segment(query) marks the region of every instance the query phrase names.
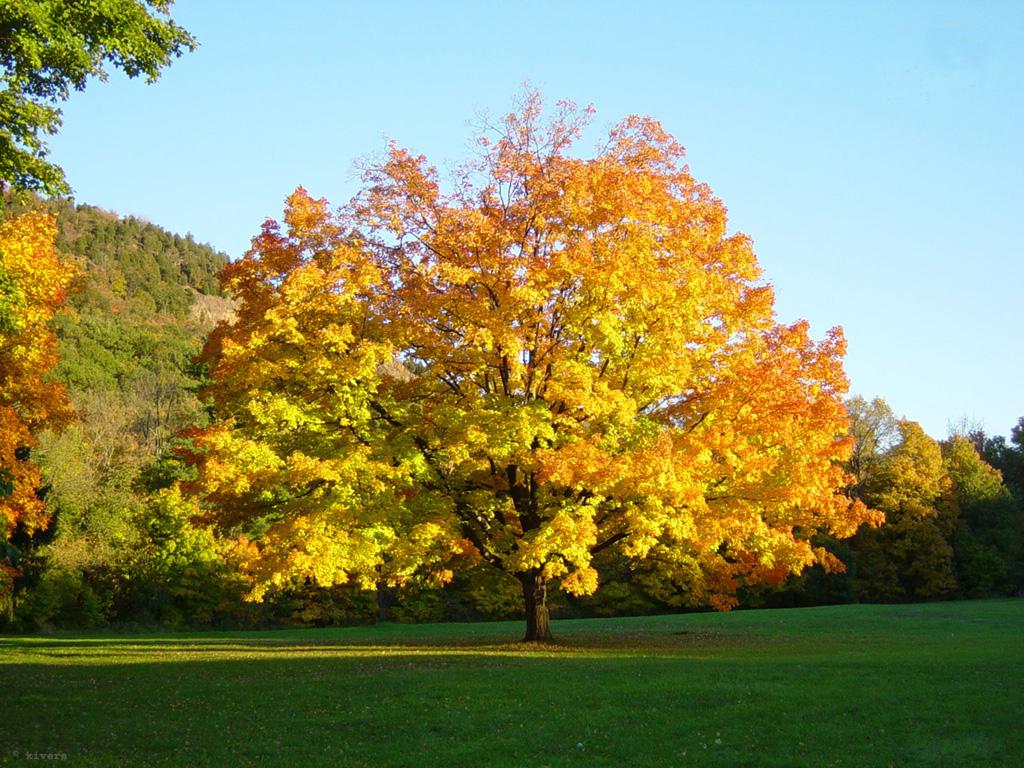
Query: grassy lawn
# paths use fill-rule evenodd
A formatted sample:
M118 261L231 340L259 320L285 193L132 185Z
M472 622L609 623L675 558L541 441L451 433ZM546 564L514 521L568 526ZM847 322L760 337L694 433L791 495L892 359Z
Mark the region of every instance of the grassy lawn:
M903 606L861 606L554 622L557 644L538 648L518 645L519 623L461 624L263 632L130 635L79 635L0 638L0 765L52 762L88 766L524 766L952 766L1024 766L1024 599Z

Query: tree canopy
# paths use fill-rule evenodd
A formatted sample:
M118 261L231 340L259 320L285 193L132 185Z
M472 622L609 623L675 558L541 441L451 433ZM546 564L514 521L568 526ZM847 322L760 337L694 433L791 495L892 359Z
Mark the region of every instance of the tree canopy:
M749 237L727 233L725 206L685 167L683 148L652 119L632 116L616 126L595 158L579 159L572 150L590 114L563 102L553 120L543 120L540 96L531 93L496 136L480 138L480 155L457 172L447 192L426 159L393 145L383 161L364 170L364 190L337 214L301 189L289 198L283 224L267 222L248 255L224 269L225 286L241 302L237 322L216 330L207 346L218 422L195 436L201 472L195 487L223 525L249 537L254 566L269 584L297 575L324 583L450 577L452 568L485 562L521 581L530 640L548 638L546 595L550 583L577 595L597 589L594 554L613 547L633 561L656 560L663 579L687 580L696 599L729 608L738 584L783 577L827 555L806 541L819 528L844 536L878 516L841 493L848 480L841 465L851 449L844 406L843 338L839 328L814 342L805 322L783 325L774 319L772 289L762 282Z
M53 218L44 214L30 214L0 223L0 481L0 544L4 548L0 556L0 580L9 582L16 571L12 564L18 554L7 545L11 536L19 528L27 535L46 526L48 520L45 508L37 492L40 485L39 467L29 459L29 451L36 443L38 432L45 427L62 425L72 417L64 386L46 377L57 361L57 341L50 324L52 317L63 303L75 269L58 258L54 245L55 225ZM0 598L5 595L7 585L0 582Z
M59 104L68 98L72 89L83 90L90 77L106 78L107 64L121 70L130 77L142 76L152 83L173 58L196 47L196 40L168 17L173 0L106 0L102 2L63 2L59 0L0 0L0 179L22 189L37 189L53 195L70 191L61 168L47 160L46 136L55 134L62 124Z

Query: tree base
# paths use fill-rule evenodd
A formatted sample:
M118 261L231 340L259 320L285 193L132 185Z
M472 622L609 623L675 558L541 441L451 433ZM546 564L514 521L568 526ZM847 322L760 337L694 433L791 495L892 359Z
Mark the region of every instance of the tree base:
M530 571L519 576L523 589L526 622L527 626L523 642L545 643L553 641L550 626L549 613L546 601L547 593L546 580L539 571Z

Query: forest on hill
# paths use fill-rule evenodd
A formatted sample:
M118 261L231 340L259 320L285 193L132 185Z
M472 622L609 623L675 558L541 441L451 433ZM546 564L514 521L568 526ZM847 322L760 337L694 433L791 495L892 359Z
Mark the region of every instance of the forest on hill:
M8 194L4 201L4 219L12 220L32 211L55 215L57 249L77 270L65 307L52 319L58 345L58 361L50 377L64 384L77 418L63 430L42 432L31 456L42 469L41 495L51 520L44 529L14 528L6 545L9 568L18 575L7 595L6 614L10 620L16 602L30 623L96 625L125 612L114 601L137 599L124 596L125 586L140 571L140 557L148 557L153 521L146 516L148 494L173 479L171 448L175 433L202 420L204 411L197 393L202 373L193 360L212 324L230 314L232 303L221 295L216 275L228 261L224 254L147 222L60 199L50 201Z

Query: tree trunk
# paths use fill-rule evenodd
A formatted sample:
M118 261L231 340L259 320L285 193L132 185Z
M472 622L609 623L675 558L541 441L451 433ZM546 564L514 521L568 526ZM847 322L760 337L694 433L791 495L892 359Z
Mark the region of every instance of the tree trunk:
M381 622L390 620L391 616L390 614L391 608L395 600L395 594L393 588L389 587L386 581L380 580L376 586L376 599L378 612L377 621Z
M518 575L523 588L526 621L527 627L524 642L549 642L553 640L550 629L548 608L546 603L547 593L547 585L546 580L540 571L534 570Z

